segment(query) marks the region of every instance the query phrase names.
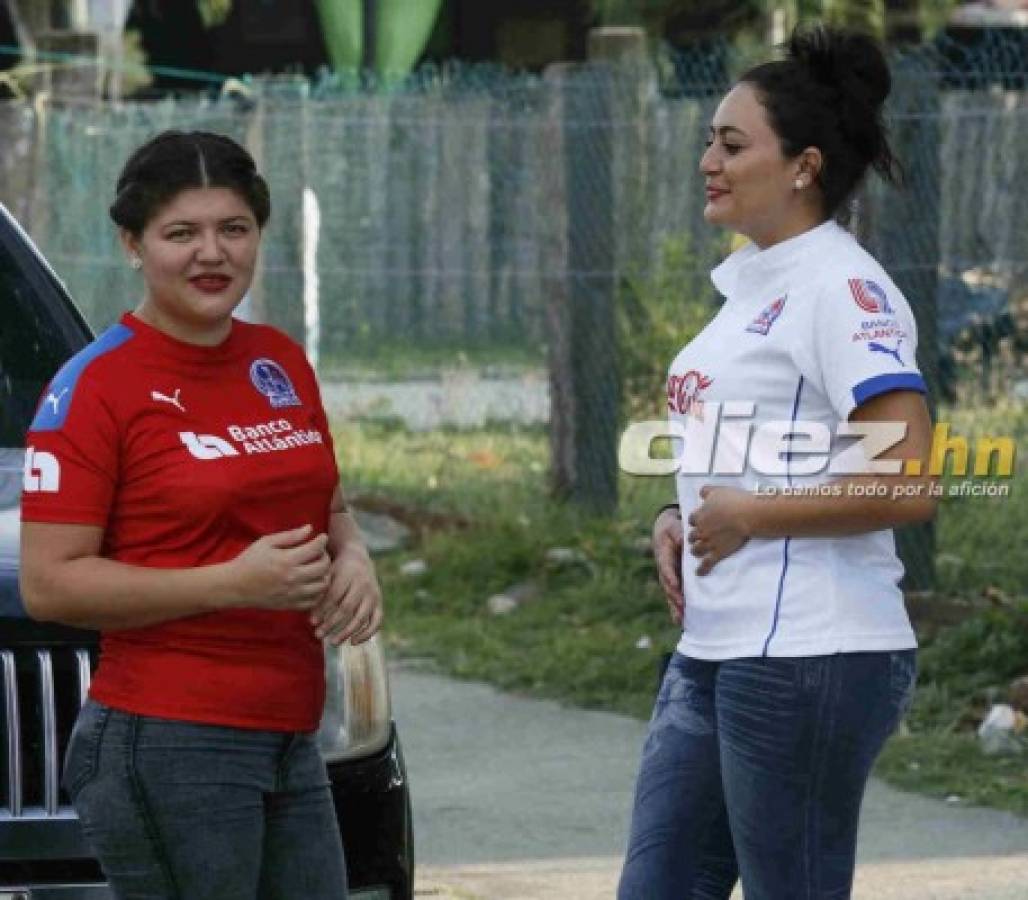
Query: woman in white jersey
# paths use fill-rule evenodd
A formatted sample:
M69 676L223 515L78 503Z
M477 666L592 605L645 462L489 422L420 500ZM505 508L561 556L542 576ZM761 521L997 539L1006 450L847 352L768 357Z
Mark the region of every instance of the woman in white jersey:
M915 365L916 333L910 307L883 269L832 217L871 167L891 179L895 165L880 116L891 82L880 48L864 36L818 28L792 35L787 59L752 68L725 96L714 115L700 168L706 180L706 221L730 228L751 240L711 273L725 303L710 323L672 362L668 380L669 415L685 435L677 503L661 512L653 528L661 584L683 633L659 693L643 754L619 899L728 898L740 877L748 900L807 900L850 896L860 803L871 764L908 705L915 677L915 639L904 609L891 527L932 518L935 507L924 472L931 437L924 382ZM901 470L894 475L872 470L861 445L837 455L854 441L847 429L887 438L873 465Z

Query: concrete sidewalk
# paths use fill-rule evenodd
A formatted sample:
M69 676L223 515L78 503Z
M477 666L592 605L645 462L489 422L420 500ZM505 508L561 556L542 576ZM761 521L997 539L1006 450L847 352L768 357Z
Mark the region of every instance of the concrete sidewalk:
M554 703L504 695L485 685L453 681L401 664L392 668L394 711L406 755L414 807L418 896L470 900L608 900L613 896L625 839L633 786L645 725L627 717L566 708ZM924 799L872 782L863 808L855 899L884 900L1022 900L1028 899L1028 821L1007 814Z

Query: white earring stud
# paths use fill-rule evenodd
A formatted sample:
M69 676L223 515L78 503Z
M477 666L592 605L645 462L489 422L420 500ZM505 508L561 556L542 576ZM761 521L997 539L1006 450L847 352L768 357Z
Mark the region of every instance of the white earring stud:
M130 262L130 265L133 270L139 270L142 266L142 262L141 258L137 256L133 256Z
M794 183L796 190L804 188L805 180L801 178L797 178Z

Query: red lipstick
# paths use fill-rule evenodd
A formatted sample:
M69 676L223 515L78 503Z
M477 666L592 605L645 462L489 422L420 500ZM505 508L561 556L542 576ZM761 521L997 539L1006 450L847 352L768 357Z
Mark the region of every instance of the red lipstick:
M229 276L217 274L207 274L193 277L189 279L190 283L203 292L208 293L219 293L226 289L231 282L231 278Z

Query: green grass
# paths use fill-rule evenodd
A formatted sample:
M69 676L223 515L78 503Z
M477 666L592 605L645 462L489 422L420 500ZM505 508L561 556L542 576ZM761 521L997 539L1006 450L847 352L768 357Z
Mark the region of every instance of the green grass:
M969 803L996 806L1028 817L1028 756L986 756L979 750L974 728L993 703L1005 702L1007 685L1015 678L1028 672L1028 601L1023 600L1003 607L980 609L962 623L942 631L920 651L918 688L907 722L909 734L891 739L878 763L879 774L897 786L941 797L956 795Z
M1023 552L1024 537L1028 532L1028 460L1016 457L1013 477L992 479L998 484L1009 483L1009 497L943 497L937 521L939 591L947 593L980 593L984 588L993 587L1012 595L1024 595L1028 590L1028 554ZM967 438L973 452L973 440L985 435L1014 437L1019 450L1028 442L1028 406L1023 404L940 412L939 420L952 422L951 433ZM947 488L965 479L950 476L945 480Z
M411 432L395 421L376 420L351 423L334 432L347 493L383 495L400 504L474 519L485 533L496 526L529 517L554 523L555 537L568 537L563 528L576 527L578 522L589 520L552 501L548 493L549 443L544 426L495 425L475 430L445 429L428 432ZM641 536L649 533L654 510L675 498L672 477L644 477L621 475L619 482L619 509L613 519L596 519L596 527L637 528Z
M455 514L491 517L501 503L507 511L515 506L540 508L545 501L541 490L548 464L545 430L502 426L486 430L460 431L455 429L416 433L407 431L401 424L379 420L350 425L335 433L342 473L348 491L381 494L406 505Z
M1028 817L1028 778L1025 756L986 756L982 754L973 734L914 733L908 736L896 736L888 742L877 762L876 773L893 786L939 799L957 796L963 804L990 806Z
M620 484L621 509L614 519L589 516L549 501L547 494L548 443L544 429L499 429L413 433L384 423L366 423L341 429L336 435L348 494L386 497L400 506L469 521L473 527L429 533L416 551L378 562L389 608L388 640L400 654L430 659L445 672L584 706L646 715L652 700L660 654L674 646L676 636L654 576L651 559L637 544L648 535L654 510L674 496L670 479L623 477ZM488 597L527 580L537 584L540 596L509 616L494 617L487 609ZM546 564L546 550L567 546L583 553L586 561L563 569ZM413 581L398 574L401 563L414 555L429 565L428 575ZM647 635L653 646L648 650L636 649L635 643Z
M433 660L444 671L462 677L489 681L503 688L558 699L586 707L614 710L638 716L647 715L655 691L660 652L673 646L675 638L648 561L632 544L638 530L627 526L620 528L560 513L541 518L527 513L520 521L430 536L416 554L429 564L426 576L410 580L399 574L399 561L387 558L379 566L388 599L390 640L401 653ZM509 616L493 616L486 607L489 596L529 580L538 587L538 595ZM546 564L546 550L564 545L582 551L584 561L561 567ZM653 647L641 650L634 645L642 636L649 636Z
M671 479L621 477L619 511L611 518L593 517L550 501L547 494L548 442L545 430L496 426L480 430L410 433L395 424L353 423L336 433L348 495L385 498L415 517L430 514L454 527L429 529L418 546L378 562L388 606L387 641L394 653L426 660L447 674L490 682L504 689L642 717L650 712L661 654L674 648L679 631L669 621L650 558L638 546L649 533L654 510L673 496ZM979 611L965 624L942 630L923 650L918 694L908 722L912 735L892 739L881 759L878 771L892 783L937 796L957 794L969 802L999 806L1028 816L1028 787L1025 762L982 756L975 742L972 725L1012 678L1028 670L1028 624L1019 608ZM961 555L971 562L945 589L959 591L989 571L989 582L1012 595L1023 594L1028 575L1023 554L1025 472L1019 468L1012 497L1003 502L955 498L943 504L938 533L940 554ZM537 595L512 614L494 617L486 608L489 596L526 581L537 586ZM580 551L584 561L563 568L546 563L546 551L557 546ZM429 571L419 579L402 576L399 566L413 556L426 560ZM645 636L649 647L635 646Z

